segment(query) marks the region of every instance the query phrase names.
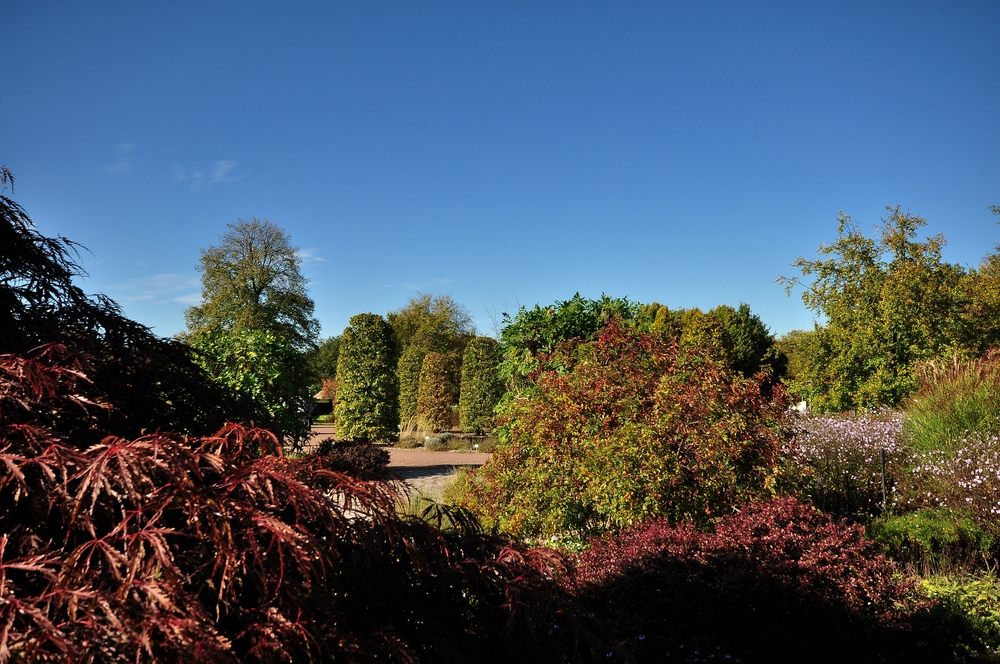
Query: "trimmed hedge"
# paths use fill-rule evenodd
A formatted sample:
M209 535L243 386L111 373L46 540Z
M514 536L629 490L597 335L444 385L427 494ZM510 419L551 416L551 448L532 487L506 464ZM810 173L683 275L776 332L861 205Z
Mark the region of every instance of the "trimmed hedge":
M397 364L396 346L393 329L380 315L369 313L353 316L342 336L337 368L338 381L336 410L337 434L339 438L363 441L395 441L398 437L399 409L399 385L396 372Z
M455 400L453 380L453 360L443 353L430 352L425 355L421 369L417 400L417 418L419 426L424 430L439 431L451 428L452 420L452 406Z
M505 385L499 374L498 368L502 359L500 345L494 338L480 336L471 340L467 346L463 358L460 397L460 421L462 430L480 433L491 428L494 411L505 391Z
M404 427L408 426L417 414L417 404L421 370L424 359L428 351L420 344L410 344L401 354L397 368L397 373L399 384L399 399L400 421Z

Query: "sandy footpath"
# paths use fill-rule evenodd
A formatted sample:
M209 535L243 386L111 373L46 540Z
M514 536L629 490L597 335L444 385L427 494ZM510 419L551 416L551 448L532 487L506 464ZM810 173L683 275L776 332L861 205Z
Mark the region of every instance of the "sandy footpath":
M400 449L390 448L390 470L401 478L417 493L439 500L444 489L452 480L454 473L460 468L475 468L481 466L491 455L482 453L449 451L445 452L428 451L421 448L409 449Z
M480 466L490 458L490 454L474 452L444 451L429 451L422 448L406 449L389 448L390 456L389 469L401 478L416 492L432 498L439 499L445 486L451 481L454 474L459 468L475 468ZM334 434L333 426L313 426L313 437L307 448L323 439Z

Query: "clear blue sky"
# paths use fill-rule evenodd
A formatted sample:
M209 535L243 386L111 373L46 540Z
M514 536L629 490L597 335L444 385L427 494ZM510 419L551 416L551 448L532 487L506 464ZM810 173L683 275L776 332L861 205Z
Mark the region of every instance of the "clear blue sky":
M259 215L285 227L300 248L324 336L339 334L353 313L395 310L416 292L449 293L469 308L481 332L492 332L489 311L602 293L677 307L748 303L776 333L811 326L812 315L773 282L795 258L834 238L838 209L869 227L896 203L929 220L928 232L947 235L946 259L974 266L1000 237L988 205L1000 203L1000 2L659 2L249 3L235 2L7 2L0 11L0 161L16 174L16 199L46 235L62 234L87 246L85 290L113 296L130 316L169 336L183 329L183 309L199 298L198 257L238 217Z

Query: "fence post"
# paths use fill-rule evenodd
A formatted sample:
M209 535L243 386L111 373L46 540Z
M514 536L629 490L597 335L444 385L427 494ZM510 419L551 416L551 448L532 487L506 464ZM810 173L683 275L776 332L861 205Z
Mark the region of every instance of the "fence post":
M882 494L883 500L882 508L884 513L887 507L887 491L885 470L886 466L886 456L884 448L879 448L879 458L881 473Z

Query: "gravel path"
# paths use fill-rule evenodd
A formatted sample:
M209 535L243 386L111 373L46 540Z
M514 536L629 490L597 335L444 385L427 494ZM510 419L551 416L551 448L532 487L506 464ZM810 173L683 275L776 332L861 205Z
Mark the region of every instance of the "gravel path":
M418 494L439 500L443 490L451 481L458 468L478 468L490 458L490 454L474 452L444 451L430 451L422 448L406 449L389 448L390 456L390 469L408 484ZM313 440L317 445L320 439L334 435L334 427L321 425L312 427Z
M491 455L482 453L449 451L445 452L428 451L421 448L409 449L390 448L390 470L399 476L418 493L434 499L440 499L444 488L451 482L456 471L460 468L475 468L481 466Z

